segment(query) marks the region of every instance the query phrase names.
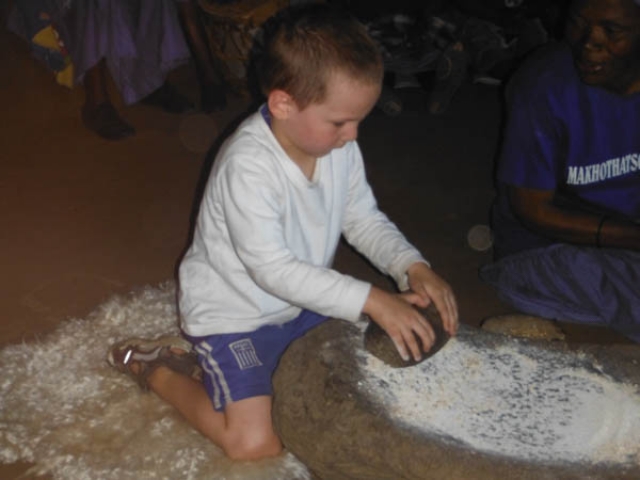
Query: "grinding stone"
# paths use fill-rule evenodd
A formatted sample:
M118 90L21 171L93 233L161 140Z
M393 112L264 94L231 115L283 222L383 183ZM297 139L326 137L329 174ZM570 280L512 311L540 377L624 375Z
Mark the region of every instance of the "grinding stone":
M364 346L367 351L381 360L388 365L394 368L404 368L416 365L424 361L434 355L446 344L450 337L448 333L444 330L442 320L435 306L432 304L425 309L419 309L420 313L429 321L435 333L436 339L433 345L429 351L424 353L419 361L416 361L412 358L406 361L401 357L393 341L385 331L374 322L370 320L364 336ZM423 347L420 338L416 336L419 345Z

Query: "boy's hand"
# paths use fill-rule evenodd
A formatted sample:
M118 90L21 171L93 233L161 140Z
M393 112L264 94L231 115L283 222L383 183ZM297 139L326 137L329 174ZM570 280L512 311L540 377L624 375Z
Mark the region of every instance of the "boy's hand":
M406 361L410 360L410 355L418 362L422 356L421 348L415 336L421 339L422 349L425 353L431 348L435 340L435 334L430 324L412 305L426 307L424 300L418 295L414 293L406 293L397 295L386 292L374 286L371 290L363 311L387 333L394 343L401 357Z
M459 324L457 303L453 292L449 284L433 271L430 267L423 263L418 262L411 265L407 271L408 279L411 290L419 296L425 304L425 307L433 301L441 317L445 331L453 336L457 333L458 325Z

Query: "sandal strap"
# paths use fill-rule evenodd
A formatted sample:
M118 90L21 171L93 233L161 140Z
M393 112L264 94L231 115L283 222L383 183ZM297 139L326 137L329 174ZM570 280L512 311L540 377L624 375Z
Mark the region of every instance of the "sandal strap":
M107 359L108 363L121 372L126 374L138 383L142 390L149 391L148 378L159 366L164 366L178 373L188 376L197 380L201 380L202 372L198 363L196 354L191 350L191 344L182 337L162 337L155 340L131 339L116 344L110 348ZM134 373L129 366L133 361L137 363L139 367L138 371ZM180 349L185 353L176 353L172 349Z
M183 353L179 354L172 351L170 347L161 347L160 352L156 358L146 362L138 360L141 367L139 373L133 377L143 391L149 391L149 386L148 379L155 370L160 367L165 367L175 372L192 378L196 380L200 381L202 377L202 371L198 363L196 355L192 352Z

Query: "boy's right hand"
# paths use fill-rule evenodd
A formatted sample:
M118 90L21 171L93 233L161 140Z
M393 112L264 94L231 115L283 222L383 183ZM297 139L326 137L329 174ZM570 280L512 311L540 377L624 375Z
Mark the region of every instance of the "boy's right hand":
M433 345L435 341L435 333L429 323L412 305L424 308L427 306L422 298L414 293L392 294L381 289L373 286L362 310L387 333L394 343L400 355L405 361L409 361L411 356L416 361L420 361L423 352L427 352ZM416 336L422 341L422 350L417 340Z

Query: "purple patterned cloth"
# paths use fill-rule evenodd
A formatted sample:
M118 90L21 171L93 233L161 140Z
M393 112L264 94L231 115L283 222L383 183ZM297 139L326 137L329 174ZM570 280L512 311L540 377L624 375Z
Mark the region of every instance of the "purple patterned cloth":
M190 54L178 17L175 0L84 0L71 2L62 0L31 0L17 2L9 19L9 29L31 42L35 34L43 27L43 18L54 27L67 49L74 67L74 84L81 83L86 72L104 58L110 73L126 104L132 104L151 93L163 84L168 72L188 61ZM34 45L34 54L55 70L56 57L55 52L48 52Z

